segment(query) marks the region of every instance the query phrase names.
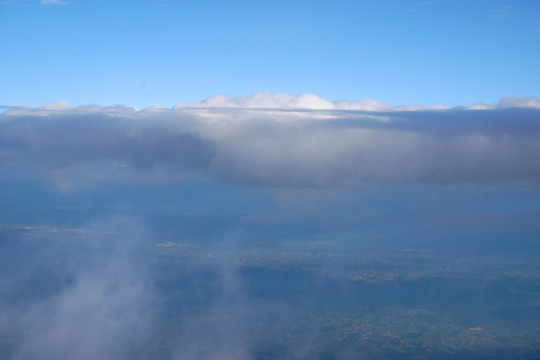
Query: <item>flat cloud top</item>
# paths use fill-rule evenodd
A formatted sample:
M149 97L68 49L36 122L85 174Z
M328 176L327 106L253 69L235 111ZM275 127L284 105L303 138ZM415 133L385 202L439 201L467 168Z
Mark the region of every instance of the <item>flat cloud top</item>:
M233 97L222 95L215 95L197 103L179 103L173 107L174 110L204 108L209 109L225 108L232 109L276 109L333 110L383 111L409 111L432 110L447 110L451 108L443 105L422 106L418 105L393 105L382 103L377 100L371 99L329 101L314 94L303 94L296 96L285 93L272 94L264 92L256 92L250 96L242 97ZM60 111L73 110L95 112L100 111L139 110L134 108L128 108L120 105L113 107L104 107L97 105L89 105L74 107L63 101L59 101L54 103L43 105L37 108L19 107L13 107L7 112L19 114L23 112L52 111ZM531 108L540 109L540 99L536 97L523 98L515 97L504 97L495 105L479 103L468 106L459 107L460 109L475 110L484 110L506 108ZM153 105L141 110L145 111L152 111L167 110L167 108L157 105Z
M102 182L147 181L177 181L186 176L197 175L237 184L255 184L263 186L352 186L363 183L401 183L412 182L446 184L465 183L540 183L540 102L538 98L504 98L495 106L480 104L461 108L406 106L393 106L370 100L330 102L312 94L299 95L256 93L249 97L236 98L215 96L196 104L179 104L171 109L155 106L139 110L123 106L107 107L96 105L73 107L63 101L35 108L21 107L12 108L0 115L0 169L30 176L44 178L66 188Z
M314 94L304 94L296 96L285 93L270 94L265 92L257 92L252 95L247 97L230 97L222 95L216 95L197 103L179 103L173 108L187 108L192 107L215 108L253 108L282 109L297 109L342 110L385 111L439 110L448 109L449 107L442 105L429 106L409 105L404 105L396 106L382 103L373 99L330 101L324 99ZM472 105L467 109L492 109L497 108L520 107L540 108L540 100L536 97L524 98L508 97L503 99L495 106L480 103Z

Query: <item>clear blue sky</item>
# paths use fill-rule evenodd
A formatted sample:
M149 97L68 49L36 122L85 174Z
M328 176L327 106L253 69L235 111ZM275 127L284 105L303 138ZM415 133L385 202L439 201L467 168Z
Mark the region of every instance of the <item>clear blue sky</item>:
M49 0L47 5L37 0L0 0L0 105L38 105L63 100L75 105L94 103L105 105L121 104L142 107L153 104L171 106L179 102L195 102L216 94L245 96L257 91L286 92L292 94L313 93L330 100L372 98L392 104L422 104L469 105L476 102L494 103L504 96L540 96L540 2L536 0L409 1L405 0L371 1L157 1L111 1Z

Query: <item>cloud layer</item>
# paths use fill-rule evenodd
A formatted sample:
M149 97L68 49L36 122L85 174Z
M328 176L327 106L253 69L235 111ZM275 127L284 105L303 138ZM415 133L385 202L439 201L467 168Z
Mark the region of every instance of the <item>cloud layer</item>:
M250 97L240 98L217 96L196 104L180 104L169 110L157 106L139 110L120 106L112 107L91 106L71 107L65 103L57 103L37 108L13 108L0 115L0 166L5 174L46 177L61 186L71 186L102 181L175 181L185 176L200 175L234 183L247 183L268 186L340 186L374 182L391 183L417 182L424 183L502 183L515 182L538 183L540 179L540 162L535 154L540 154L540 100L536 98L504 98L495 106L479 104L466 108L391 106L372 100L330 102L311 94L294 97L286 94L257 93Z

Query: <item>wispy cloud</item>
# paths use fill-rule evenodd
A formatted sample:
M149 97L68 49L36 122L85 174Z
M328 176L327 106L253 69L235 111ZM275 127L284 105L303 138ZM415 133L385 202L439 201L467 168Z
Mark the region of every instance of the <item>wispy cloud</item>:
M45 5L66 5L69 4L65 1L59 0L41 0L40 3L40 4Z
M67 235L73 241L63 242L62 238L53 234L37 246L39 250L28 252L23 250L25 245L9 246L2 244L2 251L9 251L9 256L2 254L3 270L9 269L10 280L0 282L2 318L0 324L9 332L18 333L22 327L25 333L19 340L10 359L30 359L35 358L52 359L66 356L79 359L110 358L131 358L127 355L133 348L134 344L143 344L152 332L156 292L147 274L135 260L135 255L140 249L144 231L136 220L121 216L89 223L85 226L97 229L105 227L115 235L101 234L91 231L85 234ZM61 286L50 286L49 291L40 292L39 296L23 295L13 290L17 288L35 287L38 281L36 275L44 272L49 282L57 281ZM24 236L20 242L27 245L33 241ZM20 261L23 256L26 260L22 266Z
M180 104L172 109L153 107L140 110L118 106L114 107L86 106L73 108L62 102L34 109L15 108L0 115L0 166L7 166L43 176L63 186L106 181L176 181L187 174L197 174L228 182L257 184L267 186L339 186L370 182L478 183L525 182L540 183L540 165L532 155L540 152L540 100L536 98L504 98L495 106L478 104L468 108L434 108L391 106L372 100L344 102L330 102L312 95L292 96L285 94L257 94L244 98L214 97L197 104Z
M432 0L428 1L423 1L416 4L416 5L417 6L409 9L410 12L416 12L417 10L417 8L415 7L422 7L430 6L436 4L440 2L440 0Z
M508 5L504 6L501 6L497 8L492 10L492 12L491 16L497 18L505 17L513 7L512 5Z
M439 0L433 0L429 1L426 1L420 2L416 5L419 6L423 6L432 5L437 3L441 1Z

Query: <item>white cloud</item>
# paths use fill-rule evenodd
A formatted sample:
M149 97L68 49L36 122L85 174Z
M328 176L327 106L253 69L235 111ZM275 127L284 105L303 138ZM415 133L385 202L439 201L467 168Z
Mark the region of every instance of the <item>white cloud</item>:
M72 108L67 102L63 101L58 101L53 103L40 106L38 109L46 110L51 111L57 111L68 110Z
M394 106L382 103L373 99L364 99L351 101L347 100L337 101L332 102L322 98L314 94L304 94L295 96L285 93L270 94L265 92L257 92L252 95L245 97L230 97L223 95L215 95L203 101L195 103L180 103L175 106L174 109L191 108L244 108L275 109L298 109L321 110L353 110L376 111L401 111L427 109L445 109L445 106L437 106L425 107L413 105L401 106Z
M372 100L330 102L313 95L293 96L286 94L257 93L250 97L236 98L216 96L197 104L181 104L172 109L153 107L140 110L121 106L111 107L90 106L72 107L65 103L56 103L36 108L14 108L0 115L0 166L13 168L47 178L68 190L86 183L177 181L185 176L205 176L228 182L257 184L267 186L348 186L361 183L397 183L412 182L435 183L471 183L540 182L540 165L533 154L540 154L540 116L538 98L504 98L495 106L477 104L467 108L430 108L414 106L391 106Z

